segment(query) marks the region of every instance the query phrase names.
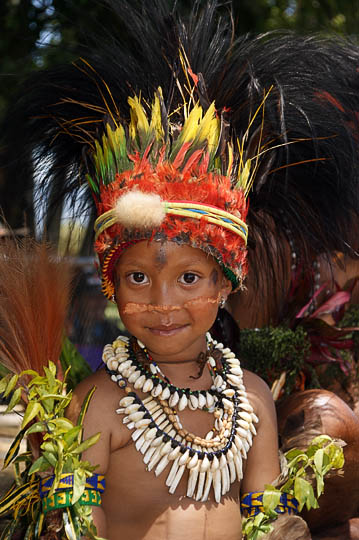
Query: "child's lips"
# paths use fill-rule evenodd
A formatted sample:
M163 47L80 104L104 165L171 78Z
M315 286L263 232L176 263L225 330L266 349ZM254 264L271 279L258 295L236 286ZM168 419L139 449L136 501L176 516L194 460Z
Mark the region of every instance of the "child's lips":
M148 327L148 330L153 334L159 336L166 337L173 336L179 333L185 329L188 325L186 324L172 324L170 325L159 325L155 327Z

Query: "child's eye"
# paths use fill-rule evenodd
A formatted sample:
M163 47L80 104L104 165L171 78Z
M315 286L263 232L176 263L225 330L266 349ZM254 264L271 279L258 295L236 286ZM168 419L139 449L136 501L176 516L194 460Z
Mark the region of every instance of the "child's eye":
M182 283L187 285L196 283L198 281L199 277L199 276L191 272L186 272L180 277L179 281Z
M144 284L148 282L148 278L145 273L139 272L134 272L130 274L127 277L131 283L140 284Z

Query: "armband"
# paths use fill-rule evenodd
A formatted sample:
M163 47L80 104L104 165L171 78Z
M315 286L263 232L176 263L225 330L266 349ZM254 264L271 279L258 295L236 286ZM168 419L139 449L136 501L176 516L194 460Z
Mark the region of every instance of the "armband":
M57 487L52 495L48 495L55 481L55 475L48 476L40 481L39 486L39 494L42 501L43 512L45 513L51 510L72 506L72 500L74 479L74 475L71 473L65 473L60 476L60 480ZM81 505L101 506L101 494L105 489L105 479L103 475L94 474L86 479L85 488L84 492L77 502Z
M241 500L241 511L244 517L254 517L261 512L264 512L263 501L263 492L250 492L242 495ZM298 508L299 504L296 498L291 495L286 493L282 493L280 497L280 501L278 505L275 509L276 514L298 514Z

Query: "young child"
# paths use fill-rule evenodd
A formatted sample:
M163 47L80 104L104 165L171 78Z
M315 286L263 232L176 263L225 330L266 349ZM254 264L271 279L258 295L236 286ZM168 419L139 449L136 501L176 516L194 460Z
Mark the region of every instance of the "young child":
M101 431L100 441L83 456L100 467L95 471L106 476L106 488L101 509L93 508L98 534L109 539L184 539L189 531L191 536L212 539L237 539L241 537L240 492L263 491L265 484L272 482L279 473L276 420L272 398L268 388L260 378L249 372L242 373L239 362L226 353L222 357L229 368L226 379L222 378L221 348L206 333L214 323L219 303L224 301L232 288L215 259L198 249L168 241L142 241L124 250L115 267L116 297L120 315L133 338L119 339L105 349L104 358L109 370L101 370L80 384L75 394L79 405L92 385L97 387L86 417L85 437ZM131 375L121 367L128 357L136 369ZM236 406L238 429L228 425ZM237 404L231 395L234 391L239 400ZM213 447L213 437L221 441ZM212 363L220 366L216 372ZM222 429L230 432L225 436Z
M98 534L109 539L182 539L188 534L214 540L241 538L240 494L261 491L279 475L276 420L272 398L266 385L256 375L242 371L238 360L226 345L214 341L208 333L230 292L240 290L247 271L247 197L250 193L252 210L251 247L258 241L276 258L277 254L268 238L268 224L274 224L279 246L286 233L284 224L288 218L299 243L306 241L308 253L319 244L325 250L341 235L339 212L349 213L357 199L351 197L351 172L338 174L339 167L326 144L350 128L338 120L338 112L325 91L329 70L313 70L311 63L331 55L331 44L322 52L318 41L284 36L245 37L232 44L230 27L214 18L216 2L210 2L201 15L196 2L187 24L174 20L161 1L144 5L142 14L124 2L114 2L133 39L129 50L110 39L77 64L34 75L11 118L27 152L12 161L33 160L41 167L41 182L50 187L51 200L75 188L86 177L96 205L95 246L100 262L104 294L118 304L120 315L132 338L120 337L105 348L103 357L106 367L79 384L68 415L75 419L84 397L92 386L97 388L86 415L84 438L101 431L100 441L83 454L107 478L101 508L93 507ZM258 260L252 271L279 278L267 270L275 265ZM308 172L320 167L322 172L313 190L307 183ZM333 235L326 234L329 218ZM288 511L296 504L288 501Z
M246 272L246 180L241 179L242 167L223 175L213 163L220 136L220 123L212 103L205 115L197 103L192 106L170 155L164 139L163 121L158 115L163 105L160 89L154 97L150 119L137 98L129 98L132 122L125 128L120 124L113 130L109 125L92 159L98 165L90 183L94 186L99 216L95 224L96 248L100 258L104 294L116 301L121 318L132 337L120 337L104 349L103 359L107 367L84 381L76 391L71 416L77 411L89 389L97 387L85 420L85 438L101 431L101 441L84 454L84 458L99 466L96 472L105 475L107 484L101 509L94 509L98 534L111 540L121 537L129 539L184 538L190 529L192 535L214 539L241 538L240 492L261 491L279 475L276 416L270 391L261 379L250 373L243 374L238 360L226 346L213 340L209 332L229 294L240 287ZM133 162L133 168L127 163L122 172L118 160L115 174L104 177L101 159L116 140L118 154L142 139L148 146L126 152ZM132 134L132 140L126 140L126 131Z

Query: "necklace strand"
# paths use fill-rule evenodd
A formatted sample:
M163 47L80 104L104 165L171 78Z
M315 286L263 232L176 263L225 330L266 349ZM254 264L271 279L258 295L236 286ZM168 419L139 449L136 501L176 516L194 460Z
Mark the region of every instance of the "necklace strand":
M215 501L220 502L221 496L228 492L233 482L242 480L242 461L246 457L256 431L254 425L258 420L247 398L239 361L232 352L207 334L208 349L214 353L208 355L207 364L212 374L212 387L208 390L192 390L175 386L170 383L152 362L147 366L148 357L143 344L122 336L104 348L103 359L113 380L127 393L120 401L120 407L116 412L124 416L122 420L128 429L133 430L131 436L149 471L153 470L157 477L171 464L166 481L170 493L174 493L185 471L188 469L187 496L199 501L207 501L212 487ZM207 410L214 415L214 428L203 438L189 432L182 426L176 408L180 412L187 407L193 410L198 408ZM213 357L219 350L222 354L221 362L223 369L218 369L218 363ZM140 390L149 397L141 399L134 390ZM138 359L145 354L146 364L142 364ZM135 350L137 345L140 350L136 357Z

